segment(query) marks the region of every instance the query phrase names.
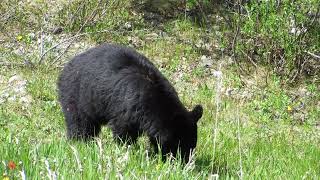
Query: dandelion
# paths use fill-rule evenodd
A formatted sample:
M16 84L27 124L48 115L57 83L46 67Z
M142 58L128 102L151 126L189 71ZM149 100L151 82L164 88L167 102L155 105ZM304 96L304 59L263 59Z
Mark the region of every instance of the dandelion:
M288 112L292 112L292 107L291 106L287 106L287 110Z
M9 177L6 175L4 175L3 178L3 180L9 180Z
M23 38L23 36L21 35L19 35L15 38L19 41L21 41Z
M8 167L10 170L14 170L16 167L16 165L13 161L9 161L8 166Z

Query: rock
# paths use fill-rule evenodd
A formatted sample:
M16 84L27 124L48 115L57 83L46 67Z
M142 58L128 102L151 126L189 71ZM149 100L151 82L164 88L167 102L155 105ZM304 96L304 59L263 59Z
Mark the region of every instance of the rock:
M203 43L204 42L200 39L195 45L197 48L201 48Z
M161 37L168 37L168 34L166 32L162 31L160 31L159 34Z
M306 119L308 119L307 115L303 113L294 113L292 118L293 118L294 121L300 123L298 124L303 124L304 123Z
M212 61L211 57L208 57L204 55L200 57L202 58L200 59L201 61L201 65L204 67L208 68L212 67L213 63L213 59Z
M26 86L22 85L23 86L18 86L13 88L13 91L18 94L22 95L26 94Z
M212 75L217 78L222 78L223 73L220 71L214 71L213 70Z
M234 89L233 89L229 87L225 90L225 95L229 97L230 96L234 94Z
M253 95L253 93L247 90L245 90L241 93L240 98L243 99L247 100L252 99Z
M3 92L5 93L1 94L1 97L5 99L6 99L11 95L7 92Z
M16 96L15 95L10 97L7 99L9 102L12 102L16 100Z
M16 82L23 81L23 78L22 77L18 75L13 75L15 76L10 77L8 81L9 84L11 85L15 83Z
M124 29L131 31L132 29L132 24L130 22L126 22L123 27L124 27Z
M29 37L33 40L36 40L36 36L35 33L31 32L33 33L29 33Z
M25 96L24 96L19 99L19 102L22 104L27 106L31 104L32 100L32 97L29 95Z
M3 104L6 100L5 99L0 97L0 104Z
M151 33L146 35L146 40L154 40L158 38L160 36L156 33Z
M22 78L22 77L18 75L13 75L15 76L10 77L7 83L7 88L0 95L0 103L2 103L6 101L13 102L18 100L18 102L25 105L25 104L29 105L32 99L33 98L29 95L27 95L26 84L27 86L27 81Z
M18 75L15 75L10 78L9 77L8 83L11 88L12 91L17 94L22 95L26 94L26 87L27 81L22 78L22 77Z
M128 39L129 43L134 47L136 47L134 48L140 47L144 45L144 42L140 39L137 37L133 37L129 36Z

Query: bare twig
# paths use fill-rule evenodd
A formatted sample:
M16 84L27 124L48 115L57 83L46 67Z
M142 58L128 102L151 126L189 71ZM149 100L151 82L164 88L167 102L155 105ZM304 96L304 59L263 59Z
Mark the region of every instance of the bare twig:
M81 26L80 28L74 37L80 37L78 36L83 29L88 23L89 21L93 20L96 15L97 15L97 11L99 8L102 1L103 0L100 0L97 5L95 9L93 10L91 14ZM68 50L71 46L75 40L77 38L73 38L69 40L71 41L68 45L64 50L64 51L57 56L53 61L52 64L58 61ZM41 63L43 59L43 55L40 59L39 63ZM52 51L52 48L48 49L50 50L51 49ZM57 47L57 46L53 48L53 49ZM85 35L84 33L83 35ZM45 52L44 54L46 54Z
M52 62L52 64L56 63L68 50L75 40L77 38L73 38L75 39L72 39L70 43L68 45L64 50L64 51L57 56Z
M71 24L72 27L75 22L75 16L81 16L77 13L79 13L81 9L85 7L85 1L82 1L84 2L80 2L83 4L79 4L79 5L76 10L74 14L73 13L70 19L67 24ZM72 12L71 11L70 8L68 11Z
M292 77L290 81L290 83L293 83L296 79L299 74L299 70L296 70L296 71Z
M59 54L59 56L54 59L51 64L53 64L57 62L61 57L68 49L71 46L75 39L80 37L83 36L95 33L99 33L114 32L110 30L101 30L103 31L90 32L82 33L71 37L64 41L65 42L60 43L60 44L64 43L68 41L71 41L68 46L68 47L65 48L63 52Z
M308 51L304 51L304 52L317 59L320 59L320 56Z
M238 11L238 16L239 16L236 29L236 32L233 39L232 44L233 56L233 60L236 64L237 63L238 66L241 72L245 72L244 71L241 66L239 62L237 60L236 46L237 38L239 34L240 30L241 16L241 10L240 6L241 4L241 0L239 0L237 1Z
M102 8L103 10L101 14L100 12L100 17L104 17L107 12L109 9L107 8L108 4L109 1L108 0L105 4L104 2L104 6Z
M63 40L56 44L51 47L42 54L40 58L40 64L47 53L48 53L62 44L63 44L69 41L79 37L82 36L89 34L87 33L81 33L83 34L78 34L64 40Z
M98 10L102 1L103 0L100 0L97 5L95 9L94 9L89 17L89 18L86 19L86 20L82 25L78 31L77 34L79 34L87 24L89 21L90 19L90 21L94 19L94 18L97 14L97 10Z
M241 50L242 53L245 54L250 61L255 67L256 69L258 67L256 63L254 62L250 56L243 51Z

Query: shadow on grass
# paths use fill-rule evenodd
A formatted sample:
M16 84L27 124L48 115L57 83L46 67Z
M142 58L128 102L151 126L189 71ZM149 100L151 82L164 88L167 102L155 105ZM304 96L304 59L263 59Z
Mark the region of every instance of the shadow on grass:
M215 161L211 155L204 155L196 158L195 165L195 170L199 172L201 172L205 171L211 174L218 174L219 176L228 174L230 172L228 169L226 162L221 162L218 160L216 159Z

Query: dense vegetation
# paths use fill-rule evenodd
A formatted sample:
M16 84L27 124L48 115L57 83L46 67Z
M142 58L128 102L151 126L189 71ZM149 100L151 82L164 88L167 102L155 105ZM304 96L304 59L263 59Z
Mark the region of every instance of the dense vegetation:
M41 0L32 1L2 0L0 5L0 177L4 179L38 179L42 178L53 179L106 179L153 179L157 178L190 179L244 178L249 179L317 179L320 175L320 85L319 81L320 57L320 4L319 0L294 1L202 0L177 1L173 0L156 0L112 1L99 0L85 1L76 0L70 1L60 0L53 2ZM113 141L110 130L106 127L98 139L88 143L67 141L65 137L64 119L57 101L56 86L56 79L64 63L77 53L102 42L112 42L132 46L151 59L173 84L185 104L190 107L202 102L205 110L204 115L199 125L199 139L196 153L192 161L183 166L179 160L162 162L159 156L149 151L149 144L147 138L141 138L138 144L131 146L120 146Z

